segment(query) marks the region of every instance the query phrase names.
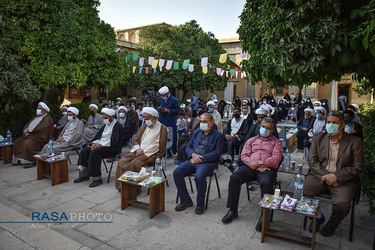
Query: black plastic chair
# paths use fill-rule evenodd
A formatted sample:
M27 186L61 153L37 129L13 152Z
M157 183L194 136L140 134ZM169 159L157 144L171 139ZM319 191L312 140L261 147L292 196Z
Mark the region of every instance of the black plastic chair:
M103 158L102 161L104 164L106 171L108 174L107 184L108 183L109 183L110 178L114 162L117 160L115 159L120 159L121 157L121 155L119 154L115 155L117 156L107 158ZM108 173L108 170L107 166L106 164L105 159L107 159L111 160L111 163L110 168Z
M349 236L349 242L352 242L353 240L354 224L355 206L356 202L358 205L359 201L359 199L357 203L356 197L354 197L352 202L351 211L350 227ZM331 195L329 191L328 192L322 193L316 196L317 197L326 199L330 200L331 199ZM303 228L304 232L306 230L307 222L307 218L305 215L304 220Z
M209 175L209 184L207 190L206 197L206 201L205 210L207 210L208 206L208 202L210 191L212 179L213 175L215 178L216 184L218 192L219 199L220 197L221 199L221 195L218 181L216 173L216 171L215 169L211 175ZM188 175L188 177L190 185L191 190L192 194L194 192L192 183L191 178L191 177L195 177L195 174L190 174L192 175ZM178 202L179 196L177 191L176 202L177 204Z
M75 147L71 149L69 154L67 158L68 158L69 163L71 166L70 153L74 151L78 154L79 157L80 152L78 151L82 149L79 147Z

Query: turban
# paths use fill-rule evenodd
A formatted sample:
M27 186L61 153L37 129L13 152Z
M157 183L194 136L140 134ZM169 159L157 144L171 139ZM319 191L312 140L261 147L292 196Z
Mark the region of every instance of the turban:
M225 102L228 104L231 104L231 102L229 101Z
M106 114L110 116L114 116L115 115L115 111L111 109L107 108L103 108L101 111L102 114Z
M255 113L257 115L268 115L268 110L264 109L258 108Z
M354 110L357 109L353 106L355 105L348 105L347 104L346 109L350 109L349 108Z
M60 110L67 109L69 108L66 106L62 106Z
M191 102L191 99L189 99L185 100L189 103Z
M326 111L324 107L315 107L314 110L315 112L320 111L324 114L326 114Z
M47 113L50 112L50 108L43 102L39 102L38 106L39 105L42 106L43 109L47 111Z
M181 109L186 108L186 105L185 104L181 104L180 107Z
M245 99L243 101L244 104L249 102Z
M213 105L214 107L215 105L216 104L212 101L208 101L210 102L207 102L207 106Z
M79 114L79 110L75 107L70 107L66 110L69 112L72 112L73 114L78 115Z
M303 112L311 112L312 114L313 110L311 108L307 108L303 110L305 111Z
M137 98L135 97L133 97L132 100L137 100Z
M318 104L321 106L321 102L319 101L315 101L313 104L313 105Z
M118 100L122 101L123 100L119 97L115 99Z
M125 110L123 111L127 112L127 108L124 106L119 106L117 111L119 112L121 110Z
M162 94L167 94L169 92L169 88L165 86L163 86L163 87L159 89L159 94L164 95Z
M216 103L219 101L216 99L213 100L215 104Z
M357 104L352 104L355 108L356 109L360 108L359 107L359 105Z
M158 112L155 108L150 107L146 107L142 109L143 113L144 114L148 114L152 116L157 118L159 117L159 113Z
M91 104L90 103L89 108L93 107L97 110L98 110L98 106L95 104Z

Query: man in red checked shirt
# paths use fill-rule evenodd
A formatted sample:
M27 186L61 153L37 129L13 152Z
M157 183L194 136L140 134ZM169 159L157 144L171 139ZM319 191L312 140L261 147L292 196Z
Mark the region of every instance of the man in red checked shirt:
M239 166L237 170L230 177L228 192L227 206L230 210L222 219L222 223L230 223L233 219L238 218L238 208L241 185L252 180L258 180L260 184L262 196L265 194L273 194L274 192L273 188L276 177L279 164L282 159L283 149L282 142L272 135L276 127L275 121L272 118L266 117L261 122L260 134L249 139L245 144L241 154L241 158L244 163L244 165ZM259 232L261 230L262 216L261 216L256 227Z

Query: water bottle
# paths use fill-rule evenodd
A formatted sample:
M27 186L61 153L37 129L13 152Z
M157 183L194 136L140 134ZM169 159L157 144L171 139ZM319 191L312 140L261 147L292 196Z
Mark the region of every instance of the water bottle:
M48 154L51 155L53 154L53 142L52 138L51 138L48 144Z
M285 170L288 171L290 170L291 156L289 148L287 148L284 154L284 160L283 165Z
M7 134L7 139L8 143L10 143L11 145L12 141L12 134L10 130L11 129L8 129Z
M301 174L301 172L298 172L294 179L294 198L299 200L300 199L302 198L303 194L303 186L304 182L303 177Z
M156 177L162 177L162 165L161 161L160 156L157 156L157 158L155 162L155 165Z

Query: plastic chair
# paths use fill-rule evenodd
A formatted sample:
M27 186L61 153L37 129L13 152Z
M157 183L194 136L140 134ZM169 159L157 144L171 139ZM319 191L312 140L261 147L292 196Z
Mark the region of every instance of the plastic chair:
M115 155L114 157L104 158L103 157L102 161L104 164L106 171L108 174L107 184L108 183L109 183L110 178L113 166L114 163L116 159L120 159L121 157L121 155L119 154ZM110 159L111 161L111 163L110 168L108 173L108 170L107 166L106 164L105 159Z
M168 138L166 147L165 156L164 155L165 159L165 163L164 165L166 169L167 161L167 153L170 152L172 156L174 162L175 158L172 150L173 140L173 128L171 127L167 127L168 131Z
M78 155L79 157L80 152L78 151L82 149L79 147L75 147L73 148L72 148L67 158L68 158L69 164L71 164L70 155L71 152L75 151Z

